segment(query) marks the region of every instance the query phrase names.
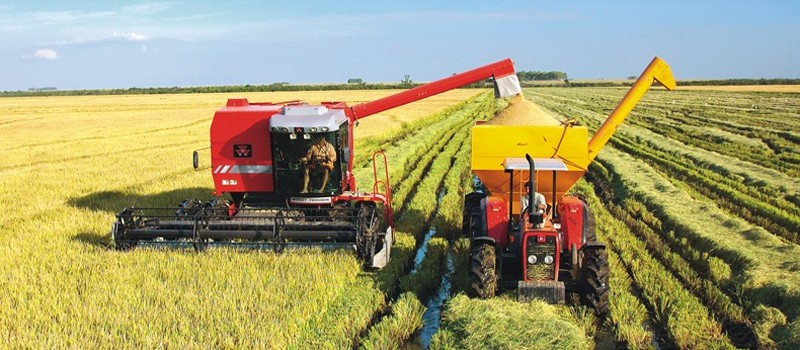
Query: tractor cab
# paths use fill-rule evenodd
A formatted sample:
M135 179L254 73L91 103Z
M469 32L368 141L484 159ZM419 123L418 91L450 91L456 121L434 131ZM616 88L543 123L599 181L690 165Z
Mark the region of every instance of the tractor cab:
M514 190L509 191L509 215L508 219L510 232L522 232L547 228L553 229L553 221L557 218L557 214L553 209L556 205L558 197L557 189L557 172L569 171L566 165L561 159L553 158L533 158L526 154L526 158L505 158L503 165L505 172L509 174L509 183L512 187L525 188L520 194L520 201L519 214L514 216ZM541 184L546 179L551 181L546 187ZM515 181L520 182L516 185Z
M276 192L285 196L310 198L315 197L329 197L339 195L344 191L347 183L346 174L351 156L349 140L348 119L342 109L330 109L325 106L291 105L283 108L282 112L270 118L271 145Z
M503 165L505 170L509 175L509 183L513 185L515 181L524 182L520 187L526 190L521 194L519 215L515 218L513 214L513 210L509 210L509 242L508 251L513 253L509 265L518 265L523 281L550 280L559 281L559 261L563 236L559 233L560 224L555 210L557 201L556 192L556 172L568 171L567 167L561 159L553 158L534 158L526 154L526 158L506 158ZM552 179L552 186L547 186L551 193L542 193L538 190L545 187L539 185L545 178L544 174L549 174L548 179ZM515 257L520 256L524 257L523 261L519 261ZM508 202L513 203L515 198L510 198ZM546 200L549 195L550 203Z

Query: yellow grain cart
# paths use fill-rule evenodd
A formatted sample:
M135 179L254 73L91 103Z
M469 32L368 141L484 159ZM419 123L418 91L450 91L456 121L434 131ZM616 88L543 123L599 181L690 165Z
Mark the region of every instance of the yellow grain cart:
M567 290L576 292L601 315L607 310L608 269L604 245L595 241L593 217L585 201L565 194L586 172L589 165L655 80L671 91L676 85L669 66L656 56L644 71L609 117L590 139L588 127L565 121L560 125L490 125L478 122L472 129L472 170L484 186L483 190L467 195L465 202L464 232L472 238L473 295L489 298L506 283L517 287L519 298L541 297L552 302L563 302Z

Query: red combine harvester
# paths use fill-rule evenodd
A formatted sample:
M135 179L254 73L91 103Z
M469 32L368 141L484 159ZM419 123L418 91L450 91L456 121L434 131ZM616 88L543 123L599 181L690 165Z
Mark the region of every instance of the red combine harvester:
M226 106L216 112L210 129L211 169L217 197L207 202L191 199L181 202L177 208L150 208L128 207L118 213L111 233L117 249L126 250L141 244L192 245L198 250L213 245L222 245L280 249L299 246L354 249L367 266L382 268L389 261L393 232L391 193L386 158L381 151L373 155L374 184L368 192L357 189L353 169L354 152L353 129L359 119L475 82L493 78L496 97L512 96L521 92L512 61L507 59L410 89L378 100L349 107L343 102L324 102L319 105L311 105L298 101L275 103L252 103L245 99L229 99ZM376 160L382 157L385 170L384 178L379 181ZM198 166L198 156L194 153L194 167Z

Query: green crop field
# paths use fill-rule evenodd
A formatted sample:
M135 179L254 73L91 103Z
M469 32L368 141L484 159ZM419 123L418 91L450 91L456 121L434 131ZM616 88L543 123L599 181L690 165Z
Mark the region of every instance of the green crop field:
M4 348L329 348L398 349L430 344L432 348L470 349L615 348L766 348L795 349L800 343L800 93L773 91L649 91L573 191L585 194L597 218L598 238L607 243L611 269L610 314L604 321L580 305L519 304L511 292L486 301L465 297L469 284L469 241L460 236L463 196L470 191L470 127L475 121L489 119L507 104L485 90L458 90L365 119L356 130L356 172L361 188L372 187L370 155L381 148L388 156L393 191L397 239L389 266L377 272L363 272L354 254L307 249L280 253L214 249L208 251L140 249L128 252L114 251L109 234L115 212L129 205L173 206L185 198L209 198L213 186L206 158L200 171L191 169L190 151L207 146L211 117L230 94L0 98L1 200L7 206L0 218L0 342ZM597 129L626 91L620 88L538 88L525 89L525 97L551 113ZM392 91L248 93L250 101L344 100L351 104L388 95Z

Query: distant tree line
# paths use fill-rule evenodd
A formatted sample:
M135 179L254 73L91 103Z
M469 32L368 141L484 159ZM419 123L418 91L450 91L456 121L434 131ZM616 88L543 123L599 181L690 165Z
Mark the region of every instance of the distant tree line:
M567 80L567 73L559 71L518 71L517 74L520 81L531 81L554 80Z
M167 87L141 88L135 87L124 89L103 89L81 90L24 91L0 91L0 96L71 96L94 95L122 95L145 94L171 94L194 93L235 93L258 92L295 91L353 90L405 89L421 85L414 82L407 85L400 83L378 84L374 83L326 84L295 85L283 82L270 84L259 85L221 86L191 87Z
M51 91L55 91L58 89L55 87L41 87L37 88L34 87L30 88L26 91L35 92Z
M59 90L50 87L40 88L32 88L27 91L0 91L0 97L17 96L70 96L93 95L166 94L197 93L235 93L258 92L293 91L353 90L408 89L422 84L411 81L410 77L404 76L403 80L397 83L365 83L356 77L351 83L295 85L284 82L260 85L220 86L192 87L169 87L112 89L76 90ZM679 86L706 85L800 85L800 79L761 79L694 80L677 82ZM546 86L565 87L595 87L618 86L629 86L634 83L630 81L618 82L607 81L597 82L574 82L566 79L566 73L560 72L543 72L547 73L563 73L563 84L551 85ZM493 84L492 78L464 86L466 88L491 88ZM523 87L538 87L525 78L520 77ZM518 72L528 77L527 73L543 73L541 72Z

